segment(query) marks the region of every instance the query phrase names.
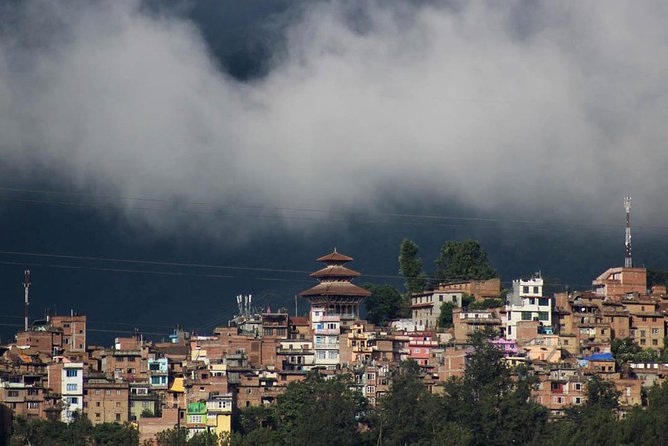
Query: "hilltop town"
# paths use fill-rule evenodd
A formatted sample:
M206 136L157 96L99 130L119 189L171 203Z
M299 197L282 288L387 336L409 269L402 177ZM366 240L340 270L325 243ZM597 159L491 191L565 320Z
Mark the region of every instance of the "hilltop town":
M164 342L148 341L140 335L116 338L113 346L98 346L87 343L87 316L78 314L50 315L17 333L14 342L0 347L0 402L7 433L14 418L61 420L67 424L83 416L94 424L117 423L136 427L142 441L153 442L160 431L183 427L189 436L206 431L225 435L236 431L235 414L253 407L272 405L289 384L316 372L326 378L345 374L353 377L354 386L373 408L391 388L393 374L404 361L414 361L419 367L421 381L430 394L441 394L450 378L463 376L471 353L470 336L477 332L493 333L491 341L511 371L522 367L536 377L530 398L547 409L551 418L560 418L568 408L585 404L587 383L595 376L614 385L619 394L618 417L646 404L646 389L663 382L668 371L668 360L663 356L668 318L668 297L665 285L648 286L646 269L629 266L611 268L593 279L590 291L546 293L546 284L540 272L512 281L512 287L503 291L500 278L440 282L433 289L410 294L410 318L396 319L381 327L360 318L362 305L373 293L352 282L361 275L349 266L354 259L335 250L317 259L323 266L311 274L315 285L299 295L309 303L308 315L290 315L287 310L254 307L251 296L237 296L238 312L229 322L206 336L177 330ZM442 323L444 305L452 309L448 323Z

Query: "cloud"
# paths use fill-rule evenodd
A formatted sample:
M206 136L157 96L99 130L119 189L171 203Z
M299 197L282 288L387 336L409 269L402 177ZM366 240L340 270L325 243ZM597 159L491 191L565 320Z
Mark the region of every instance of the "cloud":
M11 12L14 24L2 30L0 41L0 107L3 163L44 170L67 185L99 193L164 199L187 212L162 213L139 211L135 200L120 207L130 220L163 230L187 229L239 238L281 226L313 227L323 214L262 209L254 211L261 216L278 212L283 218L248 218L246 205L280 208L340 209L365 212L390 206L413 208L416 196L435 203L456 202L477 210L526 218L579 214L581 218L603 221L619 216L622 196L631 193L644 221L667 217L661 201L668 182L662 171L668 160L668 95L668 12L663 2L522 2L409 3L405 2L326 2L310 4L286 29L284 41L276 45L272 66L264 77L243 83L221 71L196 25L183 17L150 12L137 1L49 2L34 0ZM215 207L177 204L192 201L241 205L220 211Z

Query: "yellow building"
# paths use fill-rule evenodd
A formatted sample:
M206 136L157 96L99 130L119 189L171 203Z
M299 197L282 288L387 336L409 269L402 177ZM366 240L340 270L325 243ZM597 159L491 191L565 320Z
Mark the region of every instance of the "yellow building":
M213 395L206 401L207 413L207 426L210 431L219 435L232 433L232 423L233 397L231 393L219 395Z

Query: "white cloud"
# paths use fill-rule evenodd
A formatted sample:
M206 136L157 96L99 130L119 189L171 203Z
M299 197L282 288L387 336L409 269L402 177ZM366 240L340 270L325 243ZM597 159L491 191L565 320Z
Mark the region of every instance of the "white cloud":
M219 70L195 25L181 18L150 15L133 0L91 2L28 2L16 27L5 31L0 42L0 128L4 162L42 166L67 183L104 193L173 199L288 207L363 210L383 205L384 198L418 194L439 201L453 200L484 210L514 209L520 217L576 213L601 221L620 214L622 195L632 192L643 220L666 216L661 199L668 184L663 171L668 155L663 146L668 138L668 35L666 6L660 2L545 2L531 7L524 2L464 2L455 6L379 2L315 3L288 31L285 50L265 78L242 84ZM220 232L221 226L195 213L152 213L126 208L129 217L159 228L183 228ZM260 220L258 225L246 225L231 236L249 235L258 228L271 229L277 219ZM28 35L44 30L44 35L25 45Z

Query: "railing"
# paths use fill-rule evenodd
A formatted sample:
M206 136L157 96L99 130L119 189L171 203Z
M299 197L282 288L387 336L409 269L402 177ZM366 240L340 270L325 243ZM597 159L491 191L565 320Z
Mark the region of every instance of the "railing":
M340 334L340 330L338 329L315 329L314 332L317 335L336 335Z
M295 348L280 348L280 346L277 350L278 355L279 354L301 354L305 355L314 354L313 349L309 348L308 349L300 348L299 349ZM326 345L328 344L323 344Z

